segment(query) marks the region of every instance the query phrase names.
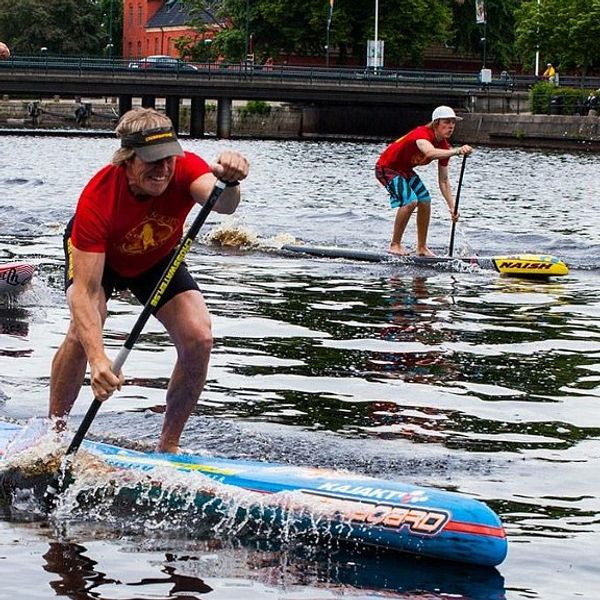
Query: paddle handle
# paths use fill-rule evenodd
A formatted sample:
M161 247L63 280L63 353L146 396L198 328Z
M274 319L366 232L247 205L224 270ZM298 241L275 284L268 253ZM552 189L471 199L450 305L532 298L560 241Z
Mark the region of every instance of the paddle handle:
M453 253L455 236L456 225L456 221L455 219L458 214L459 203L462 184L466 163L467 158L468 154L465 154L462 161L458 184L455 199L452 225L449 246L448 256L452 257Z
M179 266L184 260L196 236L221 195L227 184L218 179L209 197L194 220L189 230L180 243L142 310L125 342L113 362L111 369L115 374L119 374L129 354L150 316L157 306ZM47 506L53 505L58 495L65 487L65 477L74 456L84 439L102 403L95 397L75 434L61 462L60 468L48 485L44 496L44 500Z

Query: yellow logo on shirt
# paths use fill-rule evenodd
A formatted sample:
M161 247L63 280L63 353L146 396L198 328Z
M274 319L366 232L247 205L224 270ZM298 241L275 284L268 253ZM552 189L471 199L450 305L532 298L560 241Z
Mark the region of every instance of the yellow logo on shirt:
M155 213L151 213L124 237L120 245L120 250L123 254L136 255L143 254L149 252L162 246L171 238L177 227L178 219Z

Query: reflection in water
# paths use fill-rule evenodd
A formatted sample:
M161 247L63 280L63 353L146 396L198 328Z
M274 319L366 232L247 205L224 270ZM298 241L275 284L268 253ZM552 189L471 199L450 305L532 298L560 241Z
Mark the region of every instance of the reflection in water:
M50 544L49 551L43 556L46 562L45 571L57 574L60 578L49 583L56 595L77 598L91 598L96 596L88 593L88 592L104 585L115 583L114 579L109 578L103 573L96 571L97 562L87 557L85 547L78 544L56 542Z
M129 586L140 586L173 584L168 593L169 598L176 594L178 598L182 598L181 594L186 593L208 593L213 589L197 578L184 575L178 574L175 567L168 563L177 560L172 554L166 554L166 563L161 570L169 576L165 578L145 578L136 583L128 583Z
M63 542L50 543L50 548L44 556L46 563L45 570L58 575L59 579L53 580L49 583L57 596L65 596L77 599L97 598L105 593L103 589L112 586L125 586L149 588L149 592L157 586L168 586L167 591L163 598L185 598L180 594L189 593L206 593L213 590L199 579L177 573L175 567L169 563L174 561L173 555L167 554L166 562L161 569L168 577L146 577L136 581L124 581L112 578L98 569L98 562L88 557L88 551L83 545ZM146 589L143 594L147 593Z
M572 266L570 277L547 283L500 278L492 273L449 273L295 257L196 244L187 259L213 314L215 346L206 390L185 432L184 447L226 456L340 468L465 492L489 502L508 526L510 553L502 568L510 599L596 597L598 585L574 592L597 576L600 452L600 347L599 212L590 198L598 197L597 156L481 149L469 169L460 229L476 254L484 255L531 251L558 255ZM487 588L472 572L427 562L359 556L356 552L308 555L289 549L209 546L151 522L125 550L122 540L90 541L91 525L85 513L79 535L68 540L52 531L52 540L88 550L67 552L63 571L80 568L84 582L72 583L72 598L140 598L177 596L243 598L246 590L285 597L285 585L310 585L309 595L374 589L393 595L433 597L454 594L474 599L502 598L505 591L496 574ZM39 268L28 307L32 314L0 310L1 416L25 420L46 411L49 363L67 328L69 316L62 290L62 230L81 188L83 174L95 172L114 150L114 140L72 139L62 141L17 136L0 168L0 202L6 217L0 224L0 253L3 259L32 260ZM239 213L243 226L265 241L285 235L312 243L371 249L387 247L390 221L374 177L364 178L364 168L378 156L378 144L237 141L240 150L251 158L254 176L248 177ZM104 406L92 425L96 439L153 446L160 427L173 350L162 329L151 319L130 357L125 391ZM35 551L21 544L22 527L0 518L9 550L1 552L2 584L36 600L52 594L41 568L48 543L31 542ZM112 305L105 333L111 356L118 351L139 312L140 306L125 294ZM225 141L188 139L189 149L217 157ZM176 574L213 588L213 592L174 592ZM433 240L447 240L447 220L434 217L431 234ZM75 408L74 421L89 407L84 396ZM240 587L228 592L222 577L236 578ZM541 173L551 173L555 184L550 189ZM489 169L498 175L490 186Z
M373 354L367 363L375 371L382 371L387 377L398 378L406 382L421 383L438 383L453 379L460 373L457 367L450 359L451 353L439 348L444 341L453 338L452 332L444 332L439 327L437 314L453 303L452 296L448 295L433 297L427 287L427 276L402 277L396 276L389 280L390 294L386 299L390 306L387 319L393 324L381 330L381 339L387 342L398 343L398 350ZM411 352L401 352L402 344L411 346Z
M0 305L0 335L16 336L21 337L27 337L29 330L29 325L28 323L30 316L27 310L16 308L7 308ZM6 296L2 300L7 301Z
M102 551L101 542L94 542L89 549L80 543L52 542L44 556L46 571L57 576L48 583L56 595L81 600L115 597L131 600L150 597L160 600L195 598L214 592L229 600L271 597L276 589L291 590L302 588L302 597L337 598L343 588L345 597L356 597L360 590L385 593L386 597L418 599L446 598L492 600L504 599L504 580L496 569L474 567L357 548L351 545L337 544L325 549L308 544L286 545L263 541L242 543L217 539L207 540L180 540L177 551L170 547L174 540L159 542L128 542L120 549L125 561L107 561ZM105 540L116 535L102 530L96 532L96 539ZM286 598L286 592L278 592L277 597ZM251 583L250 577L261 585ZM98 560L92 557L99 552Z

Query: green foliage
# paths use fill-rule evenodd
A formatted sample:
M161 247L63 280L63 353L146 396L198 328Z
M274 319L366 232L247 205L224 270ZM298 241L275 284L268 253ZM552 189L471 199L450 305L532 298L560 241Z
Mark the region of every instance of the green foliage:
M99 4L102 14L101 30L105 38L105 46L104 51L107 56L111 55L117 58L122 56L123 20L123 4L122 0L98 0L94 3ZM112 41L113 47L111 52L107 45Z
M550 114L551 108L552 98L557 97L561 98L560 102L562 106L561 114L568 115L573 115L578 113L578 111L583 104L590 91L578 88L562 87L558 87L550 83L540 82L532 87L529 95L531 111L534 114Z
M452 2L453 21L452 32L447 44L454 48L460 53L481 57L483 53L482 37L486 36L486 44L487 64L505 68L512 68L516 65L517 57L514 46L515 8L521 4L521 0L495 0L486 2L486 26L476 23L475 14L475 0L467 0L462 3Z
M102 29L103 20L102 3L91 0L0 0L0 36L9 46L14 54L37 54L45 46L50 54L75 55L104 55L107 42L107 33ZM120 35L113 30L113 39Z
M380 5L380 24L381 36L385 41L385 49L386 57L390 62L398 64L407 61L414 65L421 65L423 54L434 42L442 42L446 40L452 23L452 14L447 2L427 0L418 0L402 1L384 0ZM362 43L363 47L371 36L372 29L368 27L363 33ZM368 1L365 6L368 11L372 6L372 1Z
M264 101L258 101L252 100L247 102L245 106L240 109L240 114L244 117L251 115L269 115L271 111L271 105Z
M515 12L517 22L516 33L516 47L524 63L532 67L536 50L539 48L542 64L551 62L562 70L580 69L584 72L593 67L600 67L600 0L545 0L541 2L534 0L524 0Z
M555 85L550 83L540 82L533 86L530 91L529 94L530 107L532 114L549 114L550 106L551 97L557 89Z
M327 0L250 0L223 0L218 15L220 23L228 22L230 28L222 27L216 34L213 50L223 55L226 61L243 60L247 50L254 52L256 62L263 62L268 56L283 62L290 54L324 57L330 4ZM408 60L419 65L424 51L435 42L447 39L452 17L447 0L379 0L379 38L385 41L385 64L398 64ZM346 57L352 56L366 62L366 41L374 38L374 6L372 0L337 1L334 5L330 28L331 60L343 62ZM186 0L186 4L199 17L208 7L207 0ZM199 32L206 31L207 27L197 17L196 26Z

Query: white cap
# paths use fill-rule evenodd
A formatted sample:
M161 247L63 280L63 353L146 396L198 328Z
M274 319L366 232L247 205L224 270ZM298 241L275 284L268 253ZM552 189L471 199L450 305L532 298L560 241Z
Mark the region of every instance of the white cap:
M464 120L460 117L457 117L454 111L451 107L442 105L443 106L439 106L433 111L431 119L433 121L440 119L449 119Z

